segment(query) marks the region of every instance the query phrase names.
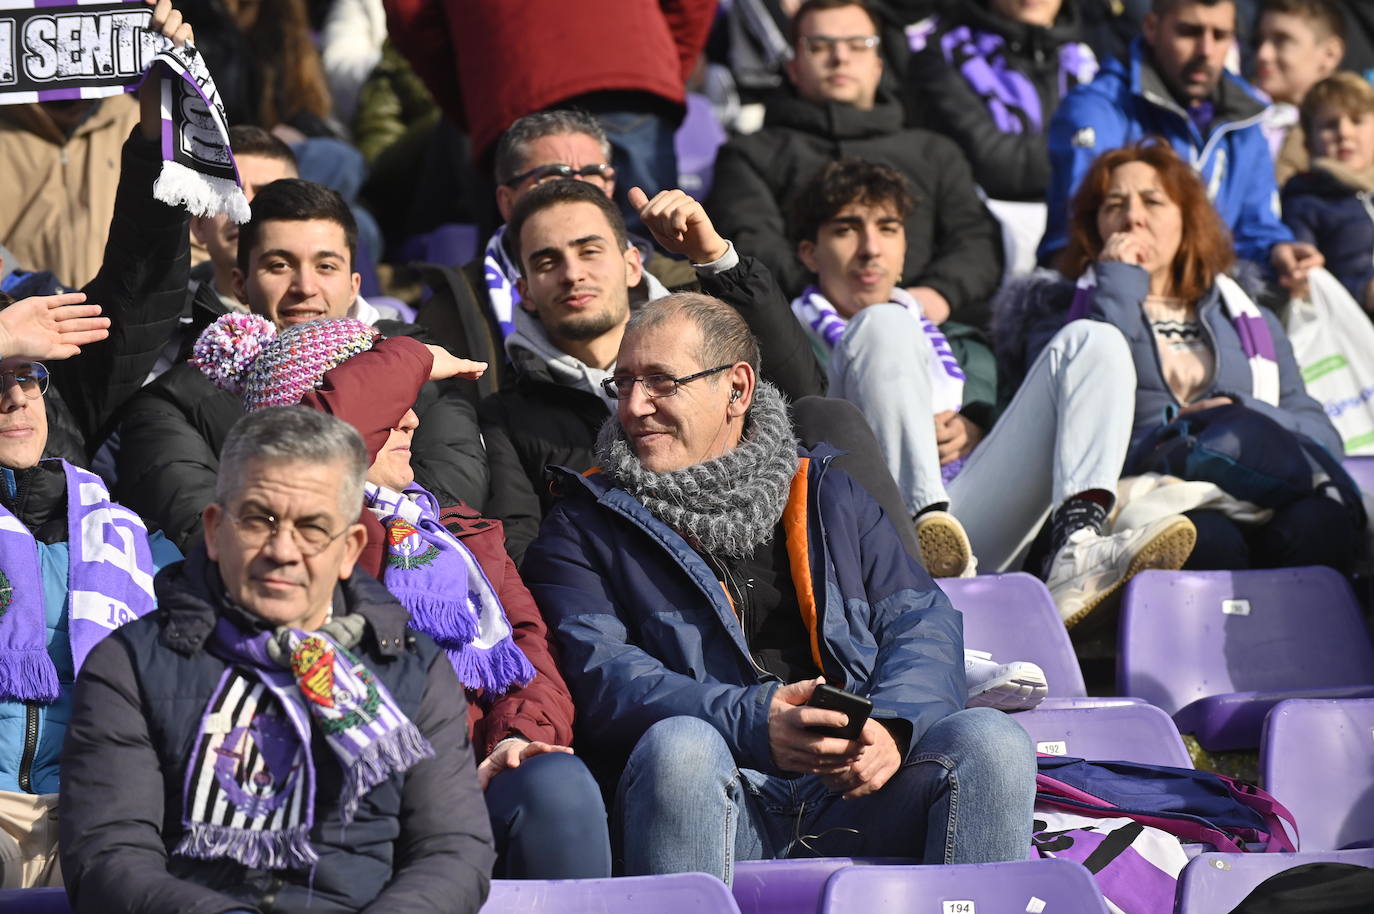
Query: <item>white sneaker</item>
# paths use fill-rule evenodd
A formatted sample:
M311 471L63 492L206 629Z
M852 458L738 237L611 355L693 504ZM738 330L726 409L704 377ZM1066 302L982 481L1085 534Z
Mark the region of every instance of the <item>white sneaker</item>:
M965 649L965 666L968 695L966 707L989 707L1004 711L1028 710L1040 704L1047 693L1047 681L1043 670L1033 662L1023 661L1001 664L991 659L991 653Z
M1067 628L1072 628L1094 611L1116 596L1123 585L1139 571L1147 569L1177 570L1186 562L1196 542L1196 530L1192 522L1182 515L1170 515L1142 527L1109 536L1098 535L1090 528L1082 528L1072 533L1053 559L1046 582Z
M956 517L947 511L935 510L919 515L914 522L914 529L922 559L922 564L933 578L962 577L971 577L976 574L977 562L966 532Z

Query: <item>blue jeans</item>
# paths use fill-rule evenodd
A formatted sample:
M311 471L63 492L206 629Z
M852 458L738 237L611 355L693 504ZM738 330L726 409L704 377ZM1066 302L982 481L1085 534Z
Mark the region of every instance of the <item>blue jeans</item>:
M977 707L953 714L932 725L883 789L858 800L843 800L814 775L787 778L738 767L716 728L697 718L677 717L658 722L647 731L633 750L618 786L617 817L627 875L704 871L730 883L735 860L825 856L904 856L935 864L1025 860L1030 844L1035 768L1034 754L1027 734L1003 712Z
M526 760L519 767L502 771L490 781L485 796L498 857L494 875L500 878L558 879L563 878L603 878L611 876L611 861L606 811L598 786L581 759L570 754L548 753Z
M616 186L615 199L626 219L629 232L648 236L635 209L628 204L627 195L631 187L640 186L651 199L657 192L678 187L677 161L674 140L676 128L671 121L651 111L604 111L595 115L607 135L612 147L612 164L616 171Z

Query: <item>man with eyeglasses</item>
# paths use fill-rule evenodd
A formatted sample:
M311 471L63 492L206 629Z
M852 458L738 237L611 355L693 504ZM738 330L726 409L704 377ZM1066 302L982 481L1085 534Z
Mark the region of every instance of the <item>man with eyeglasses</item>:
M419 321L433 332L438 341L452 349L486 361L496 369L475 383L481 397L512 384L511 363L504 357L503 346L515 329L515 317L521 298L518 286L520 271L505 224L490 236L481 255L460 268L444 269L428 280L437 291L419 311ZM617 184L610 141L600 123L589 113L575 109L557 109L530 114L516 120L502 135L495 150L496 203L502 220L508 223L518 202L532 190L554 180L581 180L613 199ZM631 289L631 302L637 304L667 294L667 287L687 283L695 278L687 264L655 254L652 241L630 235L629 242L638 248L645 271Z
M1025 859L1035 782L1033 752L1024 732L1003 713L986 708L965 709L961 619L918 562L907 553L871 496L833 465L833 448L799 449L781 393L759 377L759 344L734 308L709 296L685 292L651 303L631 316L605 387L617 409L596 440L596 472L556 471L561 498L528 551L521 572L557 639L563 670L578 709L578 741L589 764L617 791L613 825L622 835L625 873L709 872L729 882L735 860L801 856L906 856L937 864ZM873 710L855 738L817 732L847 724L846 713L807 705L822 682L870 699Z
M906 222L908 245L900 282L937 324L950 318L982 328L990 314L989 300L1001 278L1003 255L1000 228L980 199L968 162L953 141L928 131L904 128L904 108L884 75L877 16L862 0L806 0L792 19L792 59L786 67L791 89L768 101L763 129L725 144L717 156L712 190L706 204L723 234L766 265L788 297L799 295L808 284L807 271L796 261L786 226L785 211L807 180L830 161L846 156L894 166L910 180L920 202Z
M61 861L74 911L249 911L267 910L477 912L485 898L495 853L467 733L467 706L453 666L434 640L410 627L408 612L380 583L355 567L368 536L358 518L369 458L359 433L341 420L301 406L260 409L237 422L225 443L213 501L205 510L205 543L155 579L160 613L126 626L93 650L77 684L63 759Z
M56 367L88 345L93 349L56 377L69 396L99 400L89 387L72 384L84 370L99 374L111 322L81 292L6 302L0 313L0 550L0 849L4 889L62 884L57 858L59 756L70 712L73 680L92 648L112 630L150 612L156 604L151 580L158 569L181 558L176 548L132 512L112 502L101 479L57 457L48 458L49 426L45 397L52 379L43 358ZM109 373L85 380L108 384Z

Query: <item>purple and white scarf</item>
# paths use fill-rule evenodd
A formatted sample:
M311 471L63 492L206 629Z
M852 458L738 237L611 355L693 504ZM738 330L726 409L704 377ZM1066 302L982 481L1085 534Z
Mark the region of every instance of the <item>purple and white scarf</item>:
M1279 405L1280 389L1279 370L1274 342L1269 326L1256 305L1238 284L1228 276L1221 274L1216 277L1215 282L1220 292L1222 304L1238 335L1242 349L1248 361L1252 382L1251 395L1256 399L1274 406ZM1069 313L1069 321L1088 317L1096 284L1096 270L1090 265L1076 283L1076 289Z
M251 635L221 616L211 637L211 652L230 662L202 716L183 786L183 836L173 853L201 859L229 858L254 869L301 869L319 860L309 838L315 819L316 763L311 750L312 726L318 728L344 773L339 816L345 826L353 821L361 798L373 788L434 754L424 736L397 706L386 688L352 652L366 629L365 619L357 615L343 617L311 633L287 627Z
M493 234L487 243L483 256L484 278L492 311L498 322L503 339L510 336L515 328L515 311L521 300L515 284L521 272L511 260L503 242L507 226L501 225Z
M223 106L204 59L191 42L177 49L167 37L148 30L153 10L138 0L4 0L0 7L0 105L62 100L102 98L136 90L160 63L162 169L153 189L155 198L169 205L180 205L197 215L225 214L238 223L248 222L250 211L240 186L230 148Z
M999 131L1010 134L1043 134L1045 125L1040 96L1033 82L1008 62L1005 39L999 34L974 30L965 24L946 31L940 39L940 48L945 59L984 101ZM1098 69L1096 57L1088 46L1080 42L1066 42L1058 47L1058 93L1061 100L1074 86L1092 81ZM940 26L939 17L931 17L906 28L909 47L914 54L922 51Z
M111 631L155 609L153 578L155 569L144 523L136 514L112 502L107 489L99 477L60 460L66 480L68 539L68 629L75 670L79 670L91 649ZM18 518L0 505L0 700L54 702L61 694L56 669L46 649L44 595L37 540Z
M438 506L434 496L416 484L401 493L369 483L365 486L365 504L386 530L385 555L381 581L409 612L413 628L431 636L446 652L461 683L468 689L481 690L485 698L492 698L531 681L536 672L512 638L512 629L497 595L472 553L440 523Z
M966 377L947 339L936 324L924 315L920 303L901 287L894 287L891 294L892 303L900 305L917 321L932 352L932 357L928 360L933 414L960 410L963 402L963 391ZM833 350L843 336L848 322L813 284L791 303L793 313L801 323L827 351ZM952 480L963 466L961 458L941 466L944 482Z

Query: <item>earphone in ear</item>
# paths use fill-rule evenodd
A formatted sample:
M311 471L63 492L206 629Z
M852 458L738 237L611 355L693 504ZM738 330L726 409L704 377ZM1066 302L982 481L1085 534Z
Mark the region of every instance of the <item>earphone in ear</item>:
M731 391L730 400L735 401L739 399L742 395L742 391L736 389Z

